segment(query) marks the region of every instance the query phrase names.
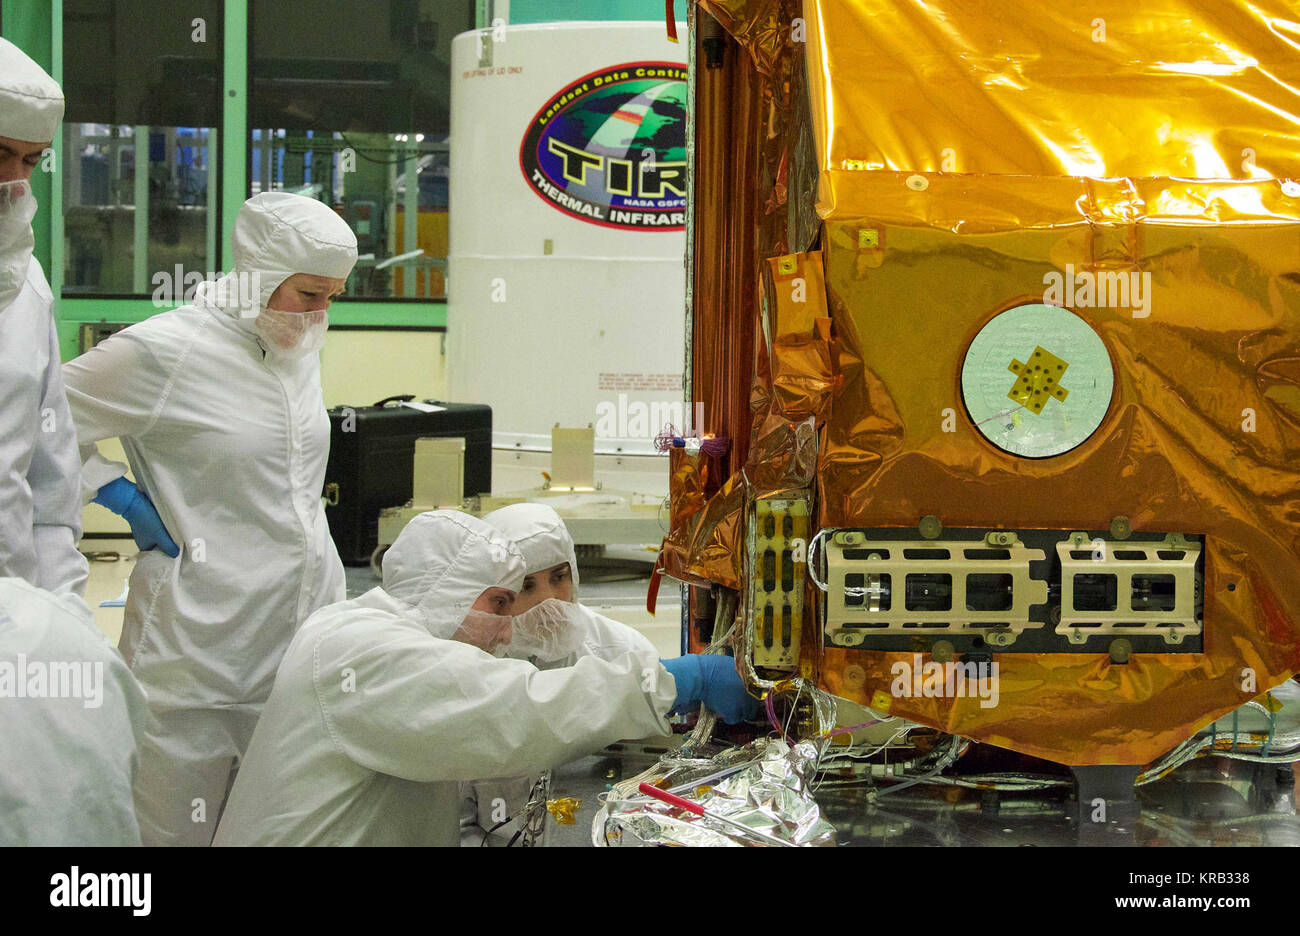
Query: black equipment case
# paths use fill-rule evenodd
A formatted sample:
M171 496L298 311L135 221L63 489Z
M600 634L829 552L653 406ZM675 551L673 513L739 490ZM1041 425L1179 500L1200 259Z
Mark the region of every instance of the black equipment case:
M379 514L383 509L405 505L412 497L415 439L430 437L463 437L466 442L464 469L464 493L466 498L491 492L492 416L490 405L425 402L446 408L429 414L399 403L412 400L412 395L390 397L368 407L336 407L328 411L331 423L331 444L325 479L326 514L333 540L345 565L367 565L377 545Z

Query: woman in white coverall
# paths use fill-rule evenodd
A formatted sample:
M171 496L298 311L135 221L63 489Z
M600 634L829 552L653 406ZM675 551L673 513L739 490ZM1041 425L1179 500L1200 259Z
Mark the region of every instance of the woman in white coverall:
M61 88L33 61L9 41L0 38L0 402L0 575L20 578L51 591L83 594L88 565L76 546L81 534L79 467L76 438L61 378L59 348L51 312L52 294L39 262L33 255L35 243L31 223L37 209L29 179L54 136L64 112Z
M315 200L285 193L263 193L243 203L232 236L234 271L200 287L194 302L131 326L64 366L64 380L82 448L84 493L126 516L142 550L131 577L120 648L147 693L156 722L142 746L135 796L144 844L210 844L229 787L293 632L313 611L345 597L343 568L328 530L321 497L331 432L321 393L319 357L330 299L341 291L356 259L356 237L334 211ZM121 477L127 468L96 455L93 442L120 437L139 489Z
M513 504L487 514L483 520L504 534L522 553L528 574L510 612L518 615L548 600L563 602L572 629L572 652L556 660L530 659L541 670L573 665L580 656L592 656L609 661L630 651L658 655L652 642L634 629L578 604L579 576L574 543L560 516L548 505L532 503ZM488 830L494 830L487 844L506 844L514 835L536 778L480 780L462 785L462 845L480 846ZM517 652L507 645L506 655L518 658ZM502 814L513 819L502 826ZM570 648L558 645L556 651Z
M294 636L234 787L214 844L459 845L458 780L536 772L590 752L620 738L667 734L669 708L701 699L684 698L653 652L626 652L611 662L585 656L570 667L541 672L528 661L494 657L501 643L517 639L520 618L507 617L508 599L488 610L482 602L519 590L525 576L524 561L508 539L480 520L455 511L434 511L414 517L383 557L383 587L315 613ZM733 670L732 680L703 687L703 700L711 705L744 690Z

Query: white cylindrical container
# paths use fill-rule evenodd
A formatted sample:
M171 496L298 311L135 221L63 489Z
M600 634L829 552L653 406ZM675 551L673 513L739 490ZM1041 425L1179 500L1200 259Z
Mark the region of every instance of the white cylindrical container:
M491 404L494 416L494 492L535 488L548 464L552 426L596 428L597 477L605 487L659 496L667 492L667 459L653 453L653 437L669 422L680 432L698 419L682 409L681 390L684 344L686 45L668 42L663 23L574 22L485 29L458 35L452 48L448 329L448 387L451 400Z

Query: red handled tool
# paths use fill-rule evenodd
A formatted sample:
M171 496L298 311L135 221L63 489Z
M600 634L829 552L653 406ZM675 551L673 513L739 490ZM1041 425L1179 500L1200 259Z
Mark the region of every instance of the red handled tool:
M734 820L707 810L701 805L654 786L646 781L639 784L639 792L708 819L725 824L745 835L759 840L767 844L784 847L796 847L791 843L754 829Z

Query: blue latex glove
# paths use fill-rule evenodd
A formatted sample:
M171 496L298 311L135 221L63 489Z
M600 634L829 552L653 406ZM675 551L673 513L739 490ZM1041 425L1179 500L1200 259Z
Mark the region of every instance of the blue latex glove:
M126 479L119 477L100 488L93 501L107 508L125 519L130 526L133 538L141 551L157 548L173 559L180 554L179 548L170 536L149 497L134 484Z
M735 668L735 661L731 656L712 654L690 654L659 661L675 679L676 697L670 715L692 710L702 702L729 724L741 722L757 714L758 702L749 695Z

